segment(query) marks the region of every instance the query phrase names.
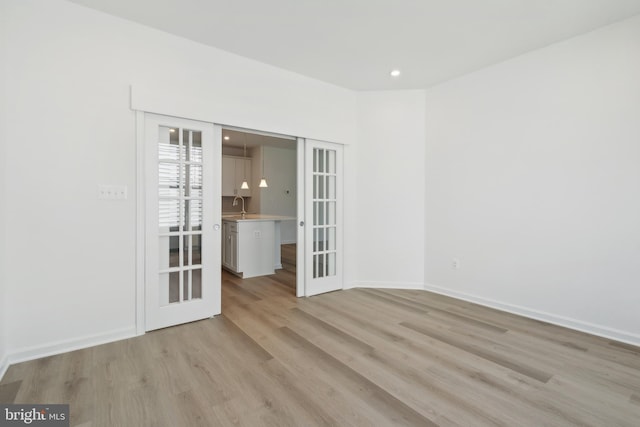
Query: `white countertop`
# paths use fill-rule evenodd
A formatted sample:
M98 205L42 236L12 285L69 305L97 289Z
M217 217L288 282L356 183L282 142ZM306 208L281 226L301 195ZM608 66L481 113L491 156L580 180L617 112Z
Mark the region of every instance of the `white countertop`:
M272 215L258 214L246 214L244 218L239 214L234 214L232 215L222 215L222 220L225 221L237 222L246 221L276 221L295 220L295 217L287 216Z

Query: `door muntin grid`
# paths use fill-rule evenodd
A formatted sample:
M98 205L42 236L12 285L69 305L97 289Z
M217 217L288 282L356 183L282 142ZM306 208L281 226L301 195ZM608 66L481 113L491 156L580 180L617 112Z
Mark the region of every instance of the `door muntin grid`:
M203 170L202 131L160 126L158 146L158 191L159 227L158 231L159 247L159 306L186 302L202 298L202 268Z
M317 148L313 148L313 169L312 173L313 185L312 205L313 213L313 244L312 249L313 263L313 278L331 277L336 275L337 246L336 242L337 232L337 168L336 163L337 157L336 150Z

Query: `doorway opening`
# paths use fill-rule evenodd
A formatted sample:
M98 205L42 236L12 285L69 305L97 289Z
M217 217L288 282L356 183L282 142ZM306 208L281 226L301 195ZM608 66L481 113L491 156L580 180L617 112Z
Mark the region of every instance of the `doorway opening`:
M297 173L298 163L297 142L295 138L243 129L223 127L221 136L222 154L222 194L221 199L222 233L221 271L222 293L222 308L238 302L246 302L266 295L295 297L297 284L297 255Z
M309 297L343 288L343 145L305 138L297 138L221 126L216 124L137 111L136 115L138 172L137 199L137 283L136 323L138 333L211 317L221 313L222 298L235 303L227 306L245 311L247 302L258 302L262 305L286 303L282 298ZM235 284L226 299L221 280L228 284ZM228 164L234 173L223 174L223 161ZM254 289L244 289L237 284L250 284ZM281 179L284 170L288 170L288 180ZM267 186L259 186L263 176L267 182ZM289 159L289 167L282 165L284 158ZM262 304L264 297L276 297ZM220 270L223 262L227 268L224 273ZM225 160L222 153L225 144Z

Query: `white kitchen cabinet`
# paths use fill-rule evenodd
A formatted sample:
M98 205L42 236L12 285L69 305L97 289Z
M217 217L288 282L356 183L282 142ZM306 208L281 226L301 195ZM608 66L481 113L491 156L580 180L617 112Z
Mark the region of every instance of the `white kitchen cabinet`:
M237 194L235 192L237 187L235 181L235 157L222 156L222 196L234 196Z
M275 220L223 220L223 260L222 264L224 268L245 278L274 274L276 261L274 251L276 238L275 233Z
M230 196L232 197L238 195L245 197L251 197L252 184L251 179L251 170L252 164L251 159L247 158L228 156L222 156L222 196ZM240 189L245 176L250 187L249 189Z

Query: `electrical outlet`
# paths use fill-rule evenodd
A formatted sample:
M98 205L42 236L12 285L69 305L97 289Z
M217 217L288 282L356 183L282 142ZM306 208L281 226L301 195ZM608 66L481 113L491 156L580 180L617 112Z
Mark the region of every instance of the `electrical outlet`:
M452 269L457 270L460 268L460 260L457 258L453 258L452 261L452 265L451 263Z
M259 230L254 230L254 238L259 239L261 238L261 231Z

